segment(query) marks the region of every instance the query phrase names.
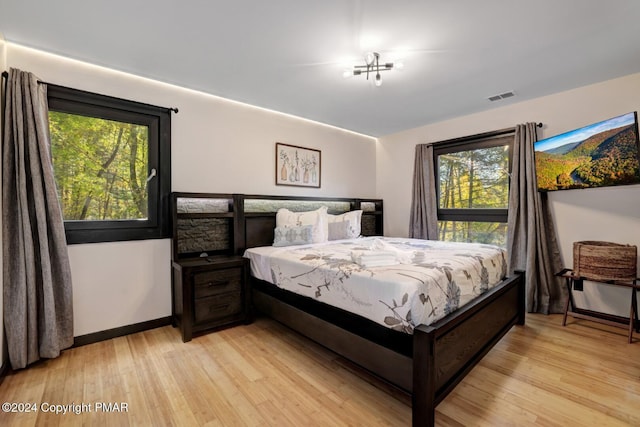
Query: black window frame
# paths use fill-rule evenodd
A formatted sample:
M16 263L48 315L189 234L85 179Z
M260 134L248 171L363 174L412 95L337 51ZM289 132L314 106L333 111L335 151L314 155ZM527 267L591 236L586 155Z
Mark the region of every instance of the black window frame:
M507 223L509 206L505 208L441 208L440 199L440 181L438 157L441 155L508 145L508 173L511 177L515 129L510 128L438 142L434 144L433 152L434 168L434 175L436 190L437 216L438 221L486 222L492 222ZM509 179L509 192L511 183ZM504 144L506 139L509 144Z
M155 169L155 176L148 182L148 208L147 219L121 220L64 220L67 244L75 244L171 238L170 217L171 168L171 113L170 109L66 87L49 84L47 88L49 110L59 112L137 124L147 126L149 130L147 177Z

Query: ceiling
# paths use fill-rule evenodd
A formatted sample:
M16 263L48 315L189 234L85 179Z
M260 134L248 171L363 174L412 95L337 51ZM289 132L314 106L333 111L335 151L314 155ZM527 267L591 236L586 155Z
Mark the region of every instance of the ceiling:
M394 0L321 0L227 0L118 0L102 1L0 0L0 31L7 41L309 119L372 136L380 136L462 115L473 113L629 74L640 72L640 0ZM382 63L401 59L405 69L382 73L383 85L377 88L363 76L344 79L343 73L351 64L362 63L365 51L379 51ZM491 103L487 97L513 90L515 97Z

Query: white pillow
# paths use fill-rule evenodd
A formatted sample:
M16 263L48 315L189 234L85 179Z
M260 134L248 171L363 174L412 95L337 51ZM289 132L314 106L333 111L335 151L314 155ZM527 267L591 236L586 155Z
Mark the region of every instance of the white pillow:
M326 242L328 238L327 207L324 206L316 210L304 212L293 212L285 208L279 209L276 214L276 228L281 227L297 227L309 225L313 226L311 231L312 235L312 243L319 243Z
M273 246L279 247L312 243L312 233L313 225L305 225L307 226L291 227L276 227L274 231L274 241Z
M350 239L360 237L361 231L361 217L363 212L361 209L338 215L327 214L328 220L328 240Z

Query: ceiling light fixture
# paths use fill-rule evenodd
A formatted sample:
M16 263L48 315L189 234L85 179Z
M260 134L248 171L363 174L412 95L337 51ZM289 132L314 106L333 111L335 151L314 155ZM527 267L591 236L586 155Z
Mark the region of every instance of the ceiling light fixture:
M365 74L368 81L369 79L369 74L375 74L374 79L375 86L379 87L382 83L380 72L395 69L401 69L404 65L398 62L394 63L390 62L380 64L380 55L376 52L368 52L365 56L365 65L355 65L352 70L348 70L343 73L345 78Z

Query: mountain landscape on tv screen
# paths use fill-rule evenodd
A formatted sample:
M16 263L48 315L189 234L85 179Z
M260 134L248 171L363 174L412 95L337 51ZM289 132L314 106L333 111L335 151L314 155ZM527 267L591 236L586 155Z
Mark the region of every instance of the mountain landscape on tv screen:
M568 143L545 151L535 151L535 160L538 190L549 191L565 189L584 188L631 184L640 183L637 138L635 124L629 125L601 132L581 141Z

